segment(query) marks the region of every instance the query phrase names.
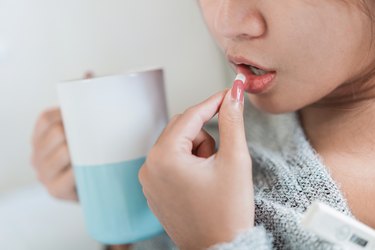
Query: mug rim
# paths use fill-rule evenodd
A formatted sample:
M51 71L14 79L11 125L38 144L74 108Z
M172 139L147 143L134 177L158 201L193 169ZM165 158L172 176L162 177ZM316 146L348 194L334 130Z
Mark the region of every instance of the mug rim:
M56 83L59 85L63 85L75 83L75 84L80 83L85 83L96 80L101 80L109 78L124 77L131 77L158 72L164 73L164 68L160 66L149 66L147 67L142 67L129 69L121 73L104 75L99 76L85 79L75 79L63 81Z

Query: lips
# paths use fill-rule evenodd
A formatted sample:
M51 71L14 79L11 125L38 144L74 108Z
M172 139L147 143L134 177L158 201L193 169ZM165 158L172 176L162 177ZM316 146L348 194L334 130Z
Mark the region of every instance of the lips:
M234 64L237 73L241 73L245 75L246 79L245 86L245 91L254 94L259 94L265 92L273 86L273 80L276 76L276 72L275 70L263 67L251 62L243 57L234 57L228 56L230 62ZM255 67L261 70L264 73L261 75L256 75L250 67ZM254 71L259 71L258 69Z

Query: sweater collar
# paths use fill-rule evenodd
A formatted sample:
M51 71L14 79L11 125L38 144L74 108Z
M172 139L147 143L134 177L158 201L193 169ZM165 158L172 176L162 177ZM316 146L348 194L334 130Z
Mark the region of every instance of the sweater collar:
M310 182L309 186L315 188L314 192L307 190L304 191L310 203L315 200L319 200L333 207L350 216L354 217L350 210L348 203L340 189L339 184L334 181L327 167L324 165L323 160L313 148L307 139L298 117L297 113L288 113L275 115L262 112L252 106L246 99L244 115L247 141L253 156L262 157L276 164L282 164L291 169L296 176L297 180Z

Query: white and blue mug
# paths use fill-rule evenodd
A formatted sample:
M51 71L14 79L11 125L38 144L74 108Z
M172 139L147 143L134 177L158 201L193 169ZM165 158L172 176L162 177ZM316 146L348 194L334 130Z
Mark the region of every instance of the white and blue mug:
M58 84L58 92L67 141L74 170L79 199L83 209L86 226L91 236L102 243L111 244L131 243L152 237L163 232L163 228L151 211L148 206L138 179L138 172L143 163L148 152L166 125L168 120L163 77L163 71L159 69L151 69L142 71L76 81L63 82Z

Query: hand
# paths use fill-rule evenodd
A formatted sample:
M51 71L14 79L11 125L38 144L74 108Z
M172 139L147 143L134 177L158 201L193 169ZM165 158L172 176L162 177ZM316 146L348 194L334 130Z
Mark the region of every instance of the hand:
M33 134L32 143L33 148L32 157L32 163L37 173L38 178L46 187L51 195L57 198L69 200L78 201L74 177L69 153L60 110L59 108L53 108L42 113L36 123Z
M243 89L233 89L232 95L241 95L238 102L231 95L231 91L220 92L201 103L174 117L167 126L150 152L139 173L139 178L150 208L158 218L173 241L182 249L203 249L218 243L230 241L239 233L250 228L254 225L254 206L252 176L252 164L247 145L245 134L243 116ZM204 123L211 119L219 111L219 123L220 145L218 152L215 152L215 142L202 128Z
M33 150L31 160L32 164L37 172L38 178L47 188L50 194L56 198L77 201L78 199L73 171L72 167L62 120L61 112L59 108L53 108L42 113L38 119L35 126L32 138L32 146ZM84 79L89 79L94 77L94 74L91 70L84 73Z

